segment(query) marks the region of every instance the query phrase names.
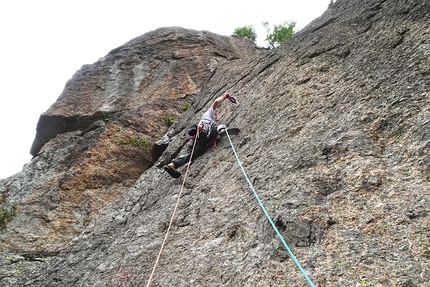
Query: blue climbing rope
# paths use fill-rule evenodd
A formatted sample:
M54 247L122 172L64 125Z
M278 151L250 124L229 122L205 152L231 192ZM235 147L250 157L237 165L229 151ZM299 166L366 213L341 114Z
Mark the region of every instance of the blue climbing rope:
M226 128L226 133L231 146L235 156L242 171L248 183L263 211L273 228L282 242L284 246L297 266L308 282L311 287L315 287L315 286L306 273L294 255L285 241L283 237L275 225L273 221L264 206L259 198L257 193L254 188L253 185L248 177L246 172L242 165L240 160L234 147L227 129Z

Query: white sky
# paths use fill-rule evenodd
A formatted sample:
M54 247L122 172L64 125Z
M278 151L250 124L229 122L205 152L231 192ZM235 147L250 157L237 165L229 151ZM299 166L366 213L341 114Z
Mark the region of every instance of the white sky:
M210 2L186 0L143 1L131 0L112 1L108 0L31 0L0 1L0 55L1 59L0 76L0 126L1 130L0 147L0 179L8 177L22 170L23 165L31 161L30 148L35 136L36 126L40 115L48 109L60 95L66 83L80 67L86 64L92 64L115 48L138 36L161 27L177 26L197 30L206 30L222 35L231 35L235 28L252 25L257 33L257 44L266 47L265 30L261 23L267 20L271 28L275 24L281 24L285 21L297 21L296 29L301 29L324 12L327 8L330 0L298 0L260 1L258 6L249 1L219 0Z

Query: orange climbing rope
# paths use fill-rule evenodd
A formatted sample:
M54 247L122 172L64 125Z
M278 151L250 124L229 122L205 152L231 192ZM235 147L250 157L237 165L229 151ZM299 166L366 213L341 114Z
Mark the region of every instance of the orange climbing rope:
M186 180L189 169L191 164L191 160L193 157L194 151L198 136L199 136L199 131L197 131L196 139L194 142L190 157L184 177L182 185L179 193L178 196L174 210L165 235L159 252L157 258L150 276L148 282L146 286L149 287L151 282L157 266L160 258L161 256L162 251L167 240L168 235L174 220L175 216L183 190Z

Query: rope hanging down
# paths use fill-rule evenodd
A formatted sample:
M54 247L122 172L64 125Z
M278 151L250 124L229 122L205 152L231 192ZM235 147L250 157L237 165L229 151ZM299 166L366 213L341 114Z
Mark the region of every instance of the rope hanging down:
M152 271L147 284L146 286L149 287L151 282L157 266L160 258L161 256L162 251L167 240L168 235L174 220L175 216L183 190L186 180L189 169L191 164L191 160L193 156L195 147L197 140L195 140L193 146L190 157L184 177L183 181L176 203L172 216L163 241L155 263ZM198 131L197 132L196 139L199 135Z
M242 171L248 183L263 211L273 228L282 242L284 246L297 266L308 282L311 287L315 287L315 286L299 263L294 255L288 246L283 237L275 225L261 201L245 171L238 156L234 147L227 129L225 131L235 156Z

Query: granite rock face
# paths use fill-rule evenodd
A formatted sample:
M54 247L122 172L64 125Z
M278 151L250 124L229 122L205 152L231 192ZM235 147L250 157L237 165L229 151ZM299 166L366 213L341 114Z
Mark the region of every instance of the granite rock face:
M134 96L123 97L119 106L107 95L89 93L81 97L77 89L91 84L84 80L66 99L62 96L42 117L65 117L85 122L90 116L88 131L67 128L60 124L54 138L40 131L40 148L34 148L35 158L20 174L0 182L6 203L17 202L23 210L2 235L1 286L142 286L148 282L183 181L169 177L160 167L186 148L188 126L196 121L216 97L227 91L238 98L238 106L224 102L219 108L220 122L242 130L230 138L246 172L266 209L298 260L316 286L427 286L430 282L430 186L429 182L430 100L430 1L362 0L338 0L321 16L280 47L264 51L233 38L222 38L231 43L231 56L224 57L191 95L172 104L171 109L188 102L193 103L187 111L175 110L177 118L172 126L153 136L144 128L131 136L149 138L153 149L139 149L126 144L127 151L106 144L140 123L126 102L133 102ZM191 164L175 218L150 286L309 286L279 240L254 197L234 156L228 139L222 138L214 151L209 151ZM43 229L25 233L33 226L47 226L56 219L49 215L65 205L84 207L83 202L88 202L89 215L85 217L83 212L65 222L82 221L73 240L65 236L61 244L36 242ZM114 167L98 168L98 163L117 165L124 158L130 158L127 166L113 174ZM134 91L133 81L126 76L118 78L125 90ZM158 113L148 115L155 123L160 115L170 114L164 106ZM27 233L36 239L33 244L13 245L24 240ZM86 102L78 109L65 113L65 108ZM132 159L140 150L146 161ZM53 230L51 236L60 238L61 229ZM167 93L158 99L173 102ZM98 148L80 148L91 143ZM90 181L91 174L101 181ZM104 110L103 102L110 102ZM50 200L61 195L61 200ZM137 161L143 165L137 170ZM221 43L210 41L217 47Z
M155 144L167 131L170 124L182 114L188 105L192 105L198 93L215 71L216 67L232 58L238 59L252 53L258 54L259 50L253 43L232 37L224 37L208 32L202 32L173 27L159 29L138 37L115 49L92 65L85 65L68 81L61 96L40 118L31 152L34 157L21 173L3 181L0 185L0 189L8 202L19 202L20 211L16 219L0 237L0 245L3 251L27 252L58 251L79 234L95 219L98 210L118 198L132 186L143 172L154 164L167 145Z

